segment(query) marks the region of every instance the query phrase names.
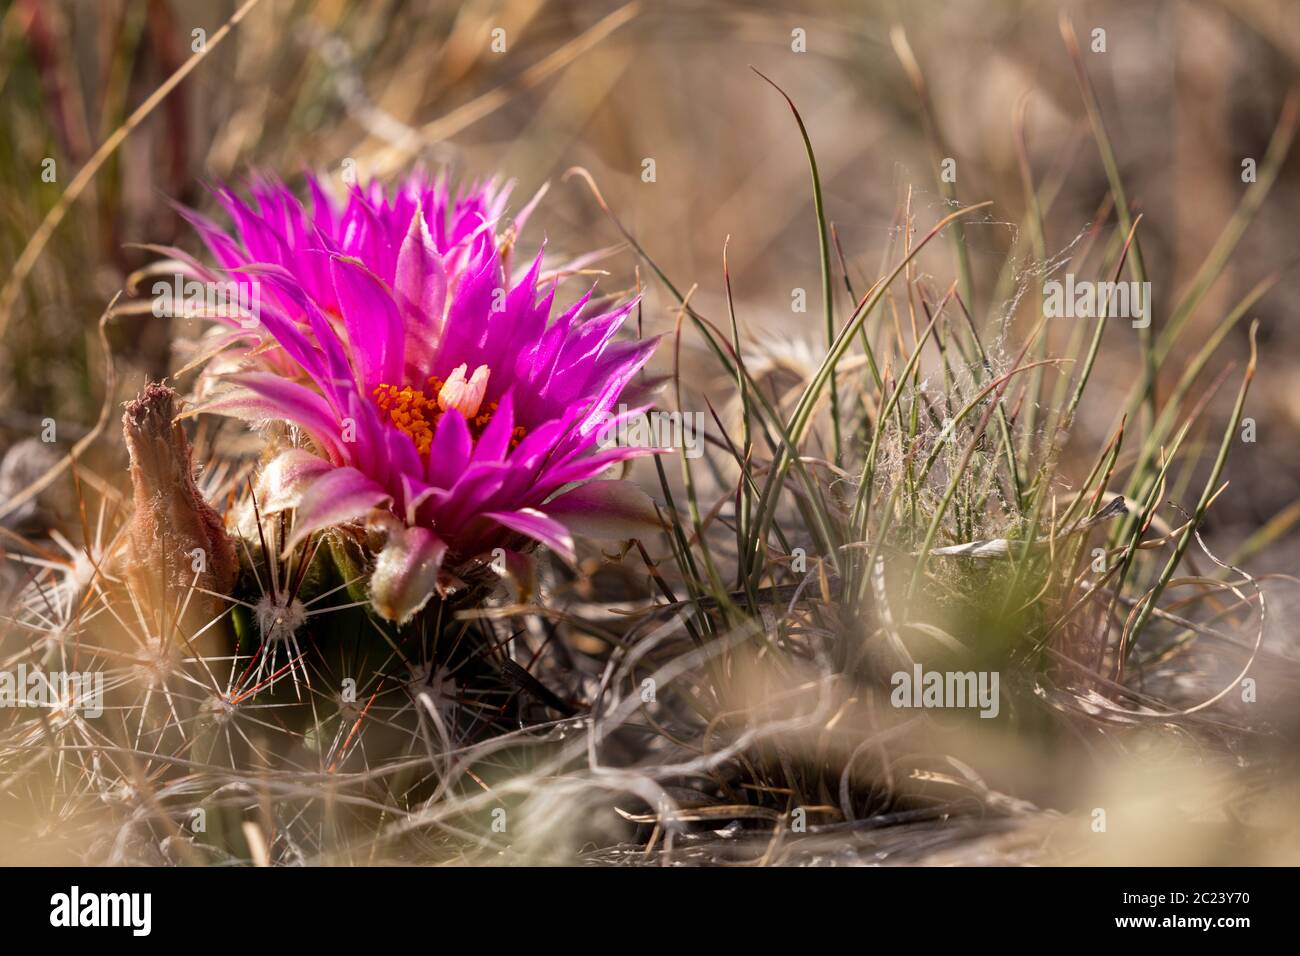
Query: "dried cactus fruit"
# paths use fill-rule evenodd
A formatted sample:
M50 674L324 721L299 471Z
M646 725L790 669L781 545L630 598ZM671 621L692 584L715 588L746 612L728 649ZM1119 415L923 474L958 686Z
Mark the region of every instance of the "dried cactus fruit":
M176 420L177 392L162 383L151 383L124 408L123 431L129 454L134 507L129 528L129 562L126 573L136 596L145 602L159 627L159 639L165 638L173 625L179 625L186 639L224 609L220 600L205 592L226 593L234 584L238 563L234 545L226 533L221 516L204 499L195 482L191 447L182 427Z

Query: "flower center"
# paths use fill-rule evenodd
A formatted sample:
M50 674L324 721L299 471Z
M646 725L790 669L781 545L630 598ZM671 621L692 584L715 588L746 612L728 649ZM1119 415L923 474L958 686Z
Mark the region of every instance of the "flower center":
M437 386L437 402L440 409L444 411L451 407L457 408L467 420L475 418L482 404L490 374L488 365L479 365L470 378L465 377L469 366L463 363L451 372L447 380Z
M372 394L380 410L386 413L393 424L412 439L420 455L425 455L429 452L438 422L447 409L454 407L463 414L476 438L482 434L498 407L498 402L482 403L490 371L486 365L480 365L471 377L466 378L467 364L461 364L444 380L431 375L422 388L400 387L383 382L375 388ZM513 430L510 447L515 448L527 432L522 425Z

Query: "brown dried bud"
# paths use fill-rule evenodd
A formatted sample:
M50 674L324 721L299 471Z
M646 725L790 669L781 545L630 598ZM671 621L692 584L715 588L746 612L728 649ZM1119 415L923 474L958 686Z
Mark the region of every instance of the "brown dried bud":
M138 599L145 603L161 627L157 638L170 637L173 625L179 624L186 639L192 638L194 631L224 609L223 602L197 589L227 594L235 583L238 563L235 547L225 530L221 516L204 500L194 480L191 448L181 425L176 420L176 392L162 383L151 383L124 408L123 431L129 453L134 509L129 529L131 559L127 577ZM188 596L188 607L183 621L173 621Z

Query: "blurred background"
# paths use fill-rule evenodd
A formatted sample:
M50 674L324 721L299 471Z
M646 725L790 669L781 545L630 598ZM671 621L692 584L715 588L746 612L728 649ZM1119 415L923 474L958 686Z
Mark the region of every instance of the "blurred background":
M956 164L955 200L996 203L969 231L975 314L995 343L1005 318L1022 328L1037 315L1037 301L1013 301L1003 272L1008 258L1028 276L1038 264L1020 233L1027 207L1016 148L1019 109L1030 172L1053 195L1042 250L1050 261L1066 253L1102 213L1107 184L1057 24L1063 9L1074 21L1133 208L1145 214L1139 238L1153 280L1157 329L1244 196L1242 160L1261 162L1300 66L1300 4L1284 0L817 2L482 0L463 2L259 0L225 36L222 25L245 4L222 0L15 0L0 16L0 266L11 302L0 304L0 449L35 435L49 416L72 442L94 422L103 401L103 361L94 326L109 297L156 254L132 244L197 246L172 201L212 209L204 184L265 169L291 180L306 167L339 178L350 160L360 174L390 174L417 161L448 165L465 177L499 174L518 180L515 209L547 181L553 186L524 238L567 254L618 244L619 237L579 179L561 179L572 165L588 168L616 214L705 314L723 317L722 248L726 238L740 321L760 338L791 346L822 343L816 229L804 152L788 107L749 67L777 81L801 108L821 166L829 212L860 290L876 276L905 206L922 232L951 208L936 179L935 137ZM1256 308L1264 358L1246 414L1257 421L1258 441L1234 454L1228 475L1234 485L1209 516L1212 535L1231 549L1300 499L1300 328L1287 314L1300 291L1295 224L1300 216L1300 156L1291 155L1226 271L1192 318L1189 353L1253 284L1272 269L1289 270ZM142 317L109 328L121 399L176 367L171 320ZM1137 358L1133 337L1110 334L1074 442L1090 456L1114 424L1114 407L1132 381ZM213 46L173 92L154 105L89 179L47 237L38 228L100 146L193 54ZM626 248L603 261L609 290L635 284L637 258ZM1290 570L1300 553L1281 532L1256 569ZM921 262L941 290L954 278L951 249L937 245ZM652 288L645 317L648 332L672 329L673 316ZM924 77L928 112L900 55L907 47ZM14 266L35 235L42 246L15 281ZM1227 354L1246 356L1245 322L1234 330ZM789 310L795 288L808 290L808 312Z

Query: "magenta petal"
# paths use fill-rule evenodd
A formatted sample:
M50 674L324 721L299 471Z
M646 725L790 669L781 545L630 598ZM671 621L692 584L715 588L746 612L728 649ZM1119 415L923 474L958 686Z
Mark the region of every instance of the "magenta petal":
M321 360L319 352L308 339L301 328L273 301L263 300L256 318L278 345L288 353L311 377L319 385L325 383L329 377ZM291 276L284 276L268 271L279 267L259 267L247 269L247 274L255 276L259 279L259 287L281 293L290 309L294 307L292 292L293 280Z
M448 278L435 244L428 230L422 209L418 208L411 217L409 229L399 251L394 282L394 295L398 304L406 331L407 352L405 359L417 376L431 367L437 344L441 340L448 284Z
M441 490L428 485L420 478L407 474L402 474L400 478L401 488L401 503L406 522L409 526L419 524L418 515L422 506Z
M390 477L392 462L388 453L389 445L387 436L395 431L389 423L382 419L373 402L354 391L347 394L348 406L344 424L348 428L343 434L344 442L341 446L348 457L347 462L384 487L391 487ZM409 439L398 433L401 438L409 443Z
M536 509L525 508L514 511L504 512L489 512L483 516L525 536L536 540L545 545L570 564L575 560L574 546L572 536L566 527Z
M428 456L426 476L428 484L448 490L455 485L469 463L473 440L464 417L454 408L447 411L439 420Z
M370 583L371 602L377 612L387 620L403 624L423 608L438 587L438 580L447 546L435 533L423 527L395 527L390 530L388 541L377 557Z
M352 356L367 394L381 383L396 384L404 379L404 329L394 301L382 282L359 261L335 256L330 262L335 288L347 333Z
M315 357L311 363L300 361L305 370L309 372L335 407L341 409L346 406L345 392L350 388L355 388L355 376L342 344L332 330L316 302L292 282L279 282L273 275L265 278L266 285L274 287L295 309L306 317L312 337ZM284 345L277 332L268 326L274 336ZM294 351L286 349L292 356Z
M271 222L253 211L229 189L222 187L217 189L216 194L218 200L238 225L240 236L254 261L282 264L289 260L289 251L282 237Z
M555 398L567 402L577 397L577 390L585 386L584 375L597 364L606 346L635 306L637 299L606 315L597 316L581 324L569 338L557 361L556 368L551 390L555 391L556 382L562 386Z
M476 462L469 466L457 480L453 488L435 501L439 520L436 524L444 534L449 535L471 523L481 512L498 509L508 510L516 504L534 500L523 496L517 488L513 494L505 493L512 479L517 483L526 476L522 475L507 462Z
M460 363L472 360L477 364L487 336L497 291L502 287L501 263L493 247L489 247L481 260L474 263L466 274L462 275L449 304L445 332L431 373L443 379Z
M639 488L629 481L599 480L582 485L556 497L545 505L546 513L576 534L599 539L616 540L640 537L663 528L653 500Z
M511 454L511 460L518 468L533 469L546 460L554 449L558 440L572 428L572 419L554 419L533 427L525 436Z
M391 472L394 476L408 475L422 479L424 474L424 465L411 438L396 428L387 427L383 429L387 459Z
M263 468L258 480L258 507L263 514L271 514L298 507L303 495L313 482L335 467L330 462L302 448L291 448L282 452Z
M502 398L490 422L478 440L474 450L473 458L475 462L499 461L509 452L509 444L513 436L514 418L513 393L508 391Z
M549 494L570 483L587 480L598 475L615 464L633 458L662 452L664 450L630 447L613 447L588 456L578 457L558 467L546 470L538 481L538 491L542 494Z
M241 250L236 242L213 222L196 211L183 206L174 204L176 211L199 232L201 238L222 266L229 269L235 268L249 261L249 257Z
M339 438L339 425L329 406L321 396L303 386L267 373L245 373L228 377L231 382L245 387L221 394L191 410L189 414L210 413L227 415L248 421L287 420L305 429L323 450L336 461L343 460Z
M341 466L317 478L302 495L295 517L293 533L286 546L286 552L317 530L358 519L374 508L391 500L385 490L356 469Z
M306 176L312 200L312 217L313 223L318 232L328 235L334 232L334 213L330 202L316 176L310 173Z
M350 192L347 207L340 223L340 244L346 255L354 257L384 282L391 281L395 266L392 243L383 223L370 202L356 186Z
M656 338L642 342L621 344L611 347L602 359L602 363L593 370L601 390L591 403L592 409L609 410L618 402L621 392L636 373L648 360L658 344ZM600 425L599 421L593 422L579 430L584 434ZM612 363L606 361L611 354L618 356Z

